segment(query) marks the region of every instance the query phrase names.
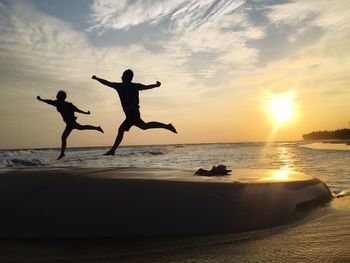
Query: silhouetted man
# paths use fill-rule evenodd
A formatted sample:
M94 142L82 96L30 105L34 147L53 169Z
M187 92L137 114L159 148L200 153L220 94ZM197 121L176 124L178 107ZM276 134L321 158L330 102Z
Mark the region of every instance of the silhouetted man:
M99 127L88 125L81 125L76 122L77 117L73 114L76 112L84 114L90 114L90 110L86 112L79 109L71 103L65 101L66 97L66 93L63 91L59 91L56 96L56 100L43 99L39 96L37 96L37 99L50 105L54 106L61 115L66 125L65 129L61 137L62 144L61 147L61 152L58 158L59 159L65 156L66 140L69 135L73 129L84 130L95 130L99 131L103 133L102 127L98 126Z
M136 126L143 130L150 129L159 128L166 129L175 133L178 133L172 124L165 124L158 122L154 122L154 121L146 123L142 120L140 116L139 105L139 91L142 90L152 89L160 86L162 84L157 80L156 84L146 85L141 84L132 82L133 76L134 75L132 70L128 69L123 74L121 78L123 82L110 82L106 80L99 78L94 75L92 78L98 81L102 84L115 89L118 93L126 118L120 126L118 130L118 133L113 146L105 155L114 155L117 148L121 142L123 138L124 132L129 130L132 126Z

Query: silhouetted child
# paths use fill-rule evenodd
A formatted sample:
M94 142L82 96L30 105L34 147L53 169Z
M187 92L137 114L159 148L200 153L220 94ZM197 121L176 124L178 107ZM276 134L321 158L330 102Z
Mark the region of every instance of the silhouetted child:
M98 81L102 84L115 89L118 93L126 118L120 126L118 130L118 133L113 146L105 155L114 155L117 148L121 142L123 138L124 132L129 130L132 126L136 126L143 130L157 128L166 129L175 133L178 133L172 124L165 124L158 122L154 122L154 121L146 123L142 120L140 116L139 105L139 91L158 87L162 84L157 80L156 84L146 85L141 84L132 82L133 76L134 75L132 70L128 69L123 74L121 78L123 82L110 82L106 80L99 78L94 75L92 78Z
M37 99L50 105L54 106L61 115L66 125L65 129L61 137L62 144L61 147L61 152L58 158L59 159L65 156L66 140L69 135L73 129L84 130L95 130L99 131L103 133L102 127L98 126L99 127L88 125L81 125L76 122L77 117L73 114L76 112L84 114L90 114L90 110L86 112L79 109L71 103L65 101L66 97L66 93L63 91L58 91L56 96L57 100L41 99L41 97L37 95Z

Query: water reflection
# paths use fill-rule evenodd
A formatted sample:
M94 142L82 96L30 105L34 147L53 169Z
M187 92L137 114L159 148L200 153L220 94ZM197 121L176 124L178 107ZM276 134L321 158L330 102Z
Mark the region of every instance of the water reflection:
M277 180L285 180L289 179L288 174L288 170L279 170L281 171L277 171L274 175L274 179Z
M291 152L288 148L284 146L279 146L281 147L277 147L278 157L281 164L281 165L280 169L285 170L292 170L295 168L293 162L294 160Z
M298 170L296 166L295 165L296 161L296 157L295 153L292 148L288 145L274 144L265 146L261 153L260 162L266 164L266 168L270 168L282 170L287 171L294 171Z

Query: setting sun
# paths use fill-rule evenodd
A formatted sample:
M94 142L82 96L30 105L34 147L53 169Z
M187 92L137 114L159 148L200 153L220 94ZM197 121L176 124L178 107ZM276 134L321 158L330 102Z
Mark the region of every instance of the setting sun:
M289 94L284 94L282 95L277 95L271 98L269 102L270 111L274 119L277 123L282 123L287 121L291 119L294 110L293 105L293 99L291 95Z

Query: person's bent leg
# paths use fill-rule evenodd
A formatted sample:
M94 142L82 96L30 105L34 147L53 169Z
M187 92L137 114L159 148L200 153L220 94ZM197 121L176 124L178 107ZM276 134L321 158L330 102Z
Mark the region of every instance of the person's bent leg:
M151 122L145 123L145 122L135 125L143 130L152 129L162 128L160 129L166 129L175 133L177 133L176 129L175 128L172 124L166 124L158 122L153 121Z
M101 132L104 133L104 132L100 126L84 125L80 125L82 124L75 123L74 126L75 129L82 130L96 130Z
M128 130L123 126L125 126L124 121L120 126L118 130L118 133L114 143L112 147L109 151L104 154L105 155L114 155L116 150L120 144L123 138L125 130L126 131Z
M72 130L73 129L67 126L66 127L62 134L61 139L61 152L58 158L57 159L57 160L63 158L65 156L66 142L66 141Z

